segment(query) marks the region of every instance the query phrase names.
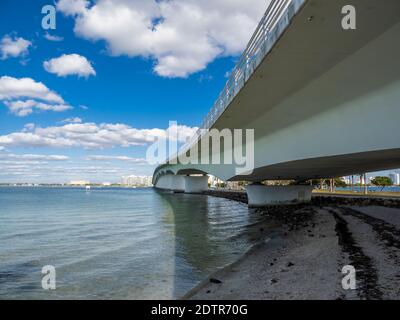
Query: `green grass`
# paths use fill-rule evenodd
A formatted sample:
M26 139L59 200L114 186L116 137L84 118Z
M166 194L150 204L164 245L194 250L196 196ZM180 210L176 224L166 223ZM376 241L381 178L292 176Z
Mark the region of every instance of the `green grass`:
M362 192L353 191L349 190L337 190L333 192L328 191L330 190L324 190L316 189L312 191L314 192L313 193L327 194L338 195L345 195L364 196L385 196L396 197L400 197L400 192L389 192L381 191L375 192L369 191L367 195L366 195Z

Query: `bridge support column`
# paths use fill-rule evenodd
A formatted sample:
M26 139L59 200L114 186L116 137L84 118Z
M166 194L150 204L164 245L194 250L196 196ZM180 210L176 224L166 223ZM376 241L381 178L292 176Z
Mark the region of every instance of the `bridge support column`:
M162 175L158 180L156 187L160 189L164 189L168 190L169 189L171 185L172 175Z
M208 176L186 176L185 179L185 193L197 193L202 192L208 190Z
M177 192L184 192L185 190L185 177L181 175L177 175L170 174L160 177L160 178L156 186L156 187L160 189L171 190Z
M246 190L248 198L248 203L249 207L260 207L268 205L279 204L285 204L293 202L307 202L311 201L312 186L301 185L295 186L268 186L260 184L253 184L246 186Z
M172 180L171 190L175 192L184 192L185 190L185 177L181 175L175 175Z

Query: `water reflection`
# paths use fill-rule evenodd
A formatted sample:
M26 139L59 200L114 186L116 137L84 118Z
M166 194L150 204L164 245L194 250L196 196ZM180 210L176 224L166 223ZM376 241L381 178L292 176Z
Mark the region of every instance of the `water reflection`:
M230 200L200 195L192 195L179 193L175 194L170 192L158 191L163 200L167 202L173 214L175 238L175 269L174 294L176 298L181 296L209 274L223 266L234 261L258 240L249 231L249 226L254 225L261 221L261 217L248 209L247 206ZM172 217L165 215L165 221L171 221Z

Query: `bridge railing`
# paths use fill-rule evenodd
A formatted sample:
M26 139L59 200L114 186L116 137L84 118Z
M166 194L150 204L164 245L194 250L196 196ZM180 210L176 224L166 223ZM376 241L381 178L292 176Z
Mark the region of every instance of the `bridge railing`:
M232 71L227 81L225 86L218 97L210 111L203 121L200 127L195 134L181 149L182 153L186 151L201 138L203 132L211 128L215 122L225 110L242 88L271 49L278 38L287 26L292 17L296 14L299 9L306 0L271 0L263 16L243 53L234 69Z
M216 120L231 102L253 73L256 68L259 64L266 53L266 43L270 33L280 16L291 1L292 0L272 0L269 5L266 11L238 62L227 81L225 86L221 92L209 113L204 120L201 126L204 129L210 129Z

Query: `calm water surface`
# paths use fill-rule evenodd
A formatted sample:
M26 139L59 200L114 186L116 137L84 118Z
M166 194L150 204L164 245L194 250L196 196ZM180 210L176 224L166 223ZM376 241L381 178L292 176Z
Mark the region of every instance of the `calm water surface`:
M195 195L163 193L150 189L93 189L89 192L76 188L48 188L0 187L0 299L19 298L50 299L159 299L179 297L216 269L230 263L247 250L252 244L246 231L248 226L257 223L261 218L248 210L247 206L225 199ZM46 265L53 265L56 269L57 290L47 292L41 288L41 268Z

